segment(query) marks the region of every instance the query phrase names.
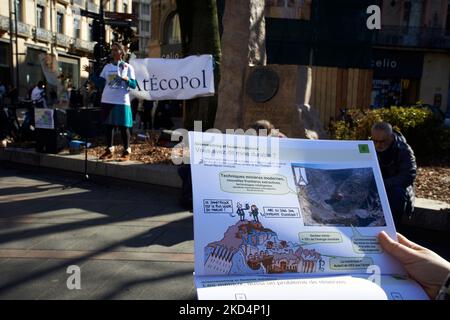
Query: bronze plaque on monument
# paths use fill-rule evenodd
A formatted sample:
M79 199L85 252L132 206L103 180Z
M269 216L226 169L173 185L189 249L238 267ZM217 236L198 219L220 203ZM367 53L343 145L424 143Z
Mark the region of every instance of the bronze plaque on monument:
M258 67L250 73L247 80L246 91L247 95L251 97L254 102L262 103L267 101L274 97L278 90L279 84L279 78L276 72L266 67Z

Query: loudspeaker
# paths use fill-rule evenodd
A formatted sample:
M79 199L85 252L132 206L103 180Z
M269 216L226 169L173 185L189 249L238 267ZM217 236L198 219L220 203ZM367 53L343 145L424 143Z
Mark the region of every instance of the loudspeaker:
M66 110L60 109L54 109L54 117L53 115L54 121L54 126L55 130L60 131L66 130L67 128L67 117Z
M54 109L53 117L54 121L54 129L46 129L36 128L35 132L36 142L36 152L57 154L58 153L68 146L67 135L66 131L67 127L67 115L65 110L59 109Z
M42 153L47 153L56 154L60 152L68 146L67 135L64 131L60 131L51 129L35 129L36 141L36 151Z
M101 108L80 108L78 109L71 109L67 110L67 118L68 128L79 135L84 138L90 138L95 137L101 134L103 129L101 117Z

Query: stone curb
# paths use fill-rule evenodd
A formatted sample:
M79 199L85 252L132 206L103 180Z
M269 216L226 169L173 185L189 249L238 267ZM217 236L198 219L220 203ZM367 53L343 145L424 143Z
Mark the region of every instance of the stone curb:
M406 216L402 221L405 225L427 229L437 231L446 232L450 231L450 204L441 201L426 199L416 198L415 208L412 216L409 220Z
M88 174L108 177L144 183L166 186L170 187L181 188L182 182L177 172L177 166L171 165L162 165L156 164L148 165L133 161L129 161L125 163L115 162L105 162L99 161L93 157L88 158ZM13 162L41 167L45 167L83 173L84 171L84 155L58 155L38 153L33 150L28 149L10 148L4 148L0 150L0 160ZM426 199L416 199L415 209L411 219L404 217L402 222L408 226L443 232L450 231L450 204L438 201Z
M107 162L99 161L93 157L88 157L88 162L87 171L89 175L105 176L115 178L170 187L181 188L182 181L177 172L177 166L173 165L151 164L145 164L135 161L130 161L122 163L118 162ZM40 167L45 167L75 172L84 173L84 154L76 155L59 155L39 153L31 149L7 148L2 148L0 151L0 160L7 161Z

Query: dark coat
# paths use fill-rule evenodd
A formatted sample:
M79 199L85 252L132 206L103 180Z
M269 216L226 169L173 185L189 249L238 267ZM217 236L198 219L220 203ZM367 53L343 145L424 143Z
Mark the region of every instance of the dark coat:
M398 132L394 131L394 140L390 147L386 150L377 154L386 190L398 187L406 189L411 200L414 198L414 191L413 186L416 176L416 172L417 168L414 153L410 146L407 143L405 137Z

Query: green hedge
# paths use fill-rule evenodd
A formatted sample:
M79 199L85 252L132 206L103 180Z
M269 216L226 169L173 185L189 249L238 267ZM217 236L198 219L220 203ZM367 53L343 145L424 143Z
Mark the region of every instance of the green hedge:
M443 126L442 119L428 109L421 107L393 107L371 110L359 110L355 109L347 111L348 117L346 121L343 120L335 122L330 126L330 134L334 139L343 140L365 140L370 138L370 133L372 125L376 122L383 121L389 122L396 130L401 132L406 138L408 143L413 149L418 158L427 159L438 156L447 155L450 153L450 129Z

